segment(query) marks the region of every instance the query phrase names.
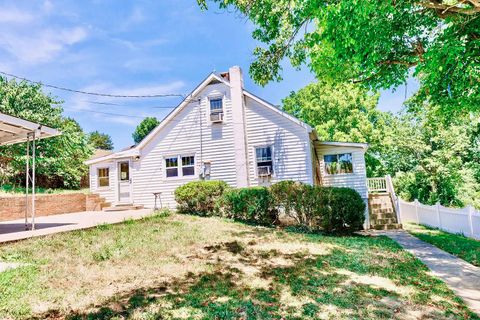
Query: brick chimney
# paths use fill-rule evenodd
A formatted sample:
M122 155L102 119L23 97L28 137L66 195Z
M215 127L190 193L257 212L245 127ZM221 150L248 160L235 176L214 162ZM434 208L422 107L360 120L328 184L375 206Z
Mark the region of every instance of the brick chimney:
M233 121L234 147L235 155L236 177L236 187L246 187L249 185L248 172L248 168L245 125L245 101L243 91L244 88L242 71L239 66L234 66L229 69L229 77L231 88L232 111Z

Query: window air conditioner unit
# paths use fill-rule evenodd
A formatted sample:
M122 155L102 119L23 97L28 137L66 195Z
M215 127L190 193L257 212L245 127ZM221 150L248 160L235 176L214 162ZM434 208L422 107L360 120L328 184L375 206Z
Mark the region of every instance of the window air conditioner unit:
M218 123L223 122L224 115L223 112L219 112L221 113L211 113L210 115L210 119L212 123Z
M258 176L261 177L266 177L271 176L271 167L269 166L259 166L258 169Z

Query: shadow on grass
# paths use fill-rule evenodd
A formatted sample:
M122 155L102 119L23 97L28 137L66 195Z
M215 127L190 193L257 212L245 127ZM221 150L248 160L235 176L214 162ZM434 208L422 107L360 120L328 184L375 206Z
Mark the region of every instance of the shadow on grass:
M328 242L336 246L324 253L313 253L301 248L292 251L261 247L265 229L257 229L247 234L257 238L248 242L232 241L206 246L186 263L194 263L200 259L209 262L208 271L192 274L146 288L142 288L114 296L99 305L90 306L91 312L71 312L66 314L60 311L52 310L37 319L128 319L132 318L153 319L177 318L214 319L316 319L320 317L385 319L390 318L403 318L408 315L426 319L478 319L467 310L440 281L428 276L421 264L403 251L398 252L395 245L388 239L373 239L361 236L336 238L316 235L307 235L308 240ZM380 283L362 283L360 275L373 275L401 286L411 286L416 289L408 296ZM276 242L280 247L283 242Z

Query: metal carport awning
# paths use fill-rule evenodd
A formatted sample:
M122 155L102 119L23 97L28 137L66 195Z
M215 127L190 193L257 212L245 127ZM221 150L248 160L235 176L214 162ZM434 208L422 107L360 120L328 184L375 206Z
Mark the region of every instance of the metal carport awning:
M31 198L31 229L35 230L35 180L36 140L57 136L61 134L58 130L36 123L15 117L0 113L0 146L22 143L26 142L26 187L25 220L25 226L28 230L28 217L29 205L28 201L30 182L32 187ZM32 159L31 174L30 172L30 156Z

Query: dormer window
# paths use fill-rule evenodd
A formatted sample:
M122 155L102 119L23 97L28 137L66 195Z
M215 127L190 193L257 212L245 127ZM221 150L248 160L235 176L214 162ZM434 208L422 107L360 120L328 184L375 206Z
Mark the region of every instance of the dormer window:
M223 122L224 111L223 110L223 99L221 98L216 98L214 99L210 99L210 121L213 122Z

